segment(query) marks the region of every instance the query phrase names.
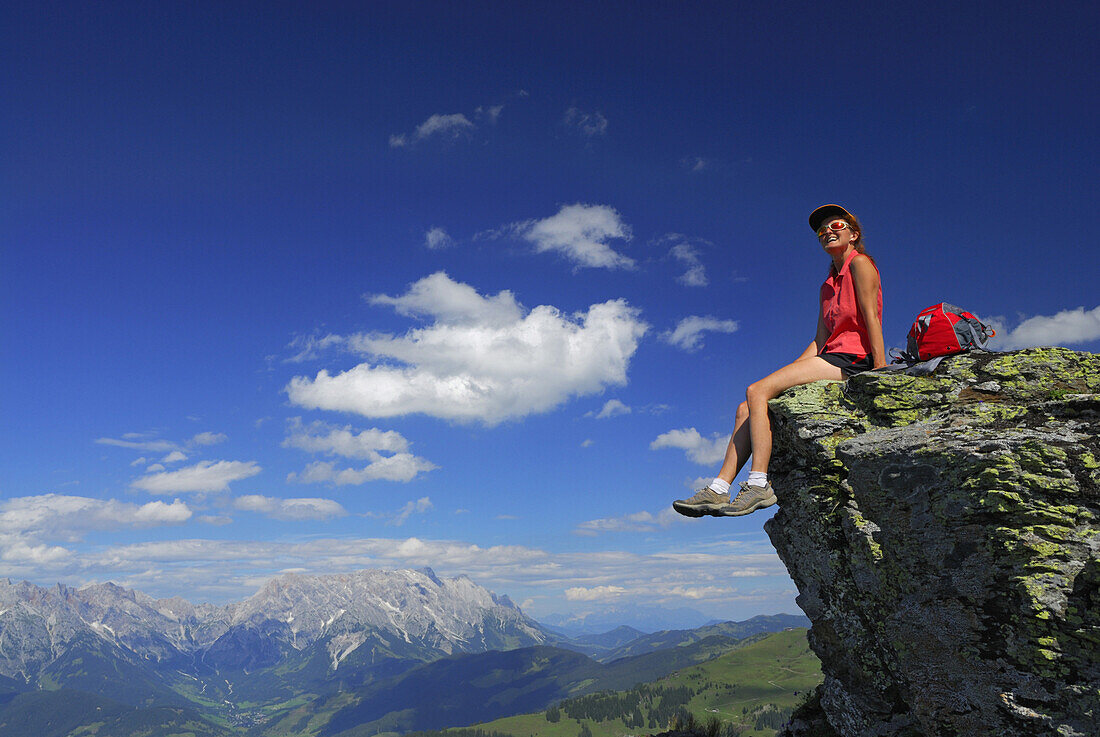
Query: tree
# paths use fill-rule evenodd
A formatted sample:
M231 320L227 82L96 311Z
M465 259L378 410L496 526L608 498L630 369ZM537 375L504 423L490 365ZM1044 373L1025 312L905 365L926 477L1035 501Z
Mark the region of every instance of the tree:
M553 705L546 710L546 720L551 723L556 723L560 721L561 715L560 710L557 705Z

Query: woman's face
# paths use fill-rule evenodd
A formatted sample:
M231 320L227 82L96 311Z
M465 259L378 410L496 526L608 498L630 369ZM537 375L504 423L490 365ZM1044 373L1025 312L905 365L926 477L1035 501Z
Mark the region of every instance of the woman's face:
M818 232L818 239L822 246L827 252L834 253L838 251L843 252L857 240L857 235L853 230L848 220L842 217L835 217L824 220Z

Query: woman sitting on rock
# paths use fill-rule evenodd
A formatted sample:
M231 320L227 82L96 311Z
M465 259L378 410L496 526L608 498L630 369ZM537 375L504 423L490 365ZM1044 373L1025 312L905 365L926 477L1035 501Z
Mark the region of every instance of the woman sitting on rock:
M833 259L830 273L821 288L816 336L798 359L750 385L746 392L746 400L737 408L734 428L720 472L712 482L689 498L675 501L672 506L677 512L689 516L741 516L777 503L767 473L773 443L767 402L788 388L821 380L841 380L856 373L885 366L886 360L881 324L882 304L880 277L873 259L865 253L861 226L857 218L840 205L830 204L815 209L808 218L824 251ZM740 484L740 491L731 500L730 485L751 454L752 462L748 480Z

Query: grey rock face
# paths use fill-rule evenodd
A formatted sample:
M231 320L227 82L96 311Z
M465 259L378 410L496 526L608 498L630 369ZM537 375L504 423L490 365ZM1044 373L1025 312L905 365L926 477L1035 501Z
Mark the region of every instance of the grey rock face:
M479 586L464 576L442 580L428 569L392 571L374 570L327 576L286 575L271 580L251 598L224 606L193 605L179 598L158 600L108 583L77 590L60 585L48 589L0 579L0 674L30 680L78 638L90 633L145 660L190 662L197 653L209 663L252 669L275 664L284 654L322 642L332 658L334 668L364 642L390 643L407 655L440 655L543 644L546 635L510 601Z
M771 403L776 446L771 464L780 510L765 528L799 588L798 603L813 622L809 642L822 661L826 679L820 693L820 709L835 730L846 737L874 735L1100 735L1100 356L1061 349L1033 349L1005 354L974 353L946 359L932 377L863 373L845 384L824 381L786 392Z

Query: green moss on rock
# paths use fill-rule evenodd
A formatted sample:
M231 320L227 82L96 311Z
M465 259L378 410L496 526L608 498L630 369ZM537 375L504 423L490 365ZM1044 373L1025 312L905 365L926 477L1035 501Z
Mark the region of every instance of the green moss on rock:
M815 624L809 637L827 672L820 708L840 734L901 734L1085 735L1100 718L1100 533L1094 525L1100 506L1100 356L1057 348L1039 348L1002 354L974 353L947 358L930 378L870 372L843 383L823 382L790 390L771 402L775 440L771 466L781 510L765 526L800 590L799 602Z

